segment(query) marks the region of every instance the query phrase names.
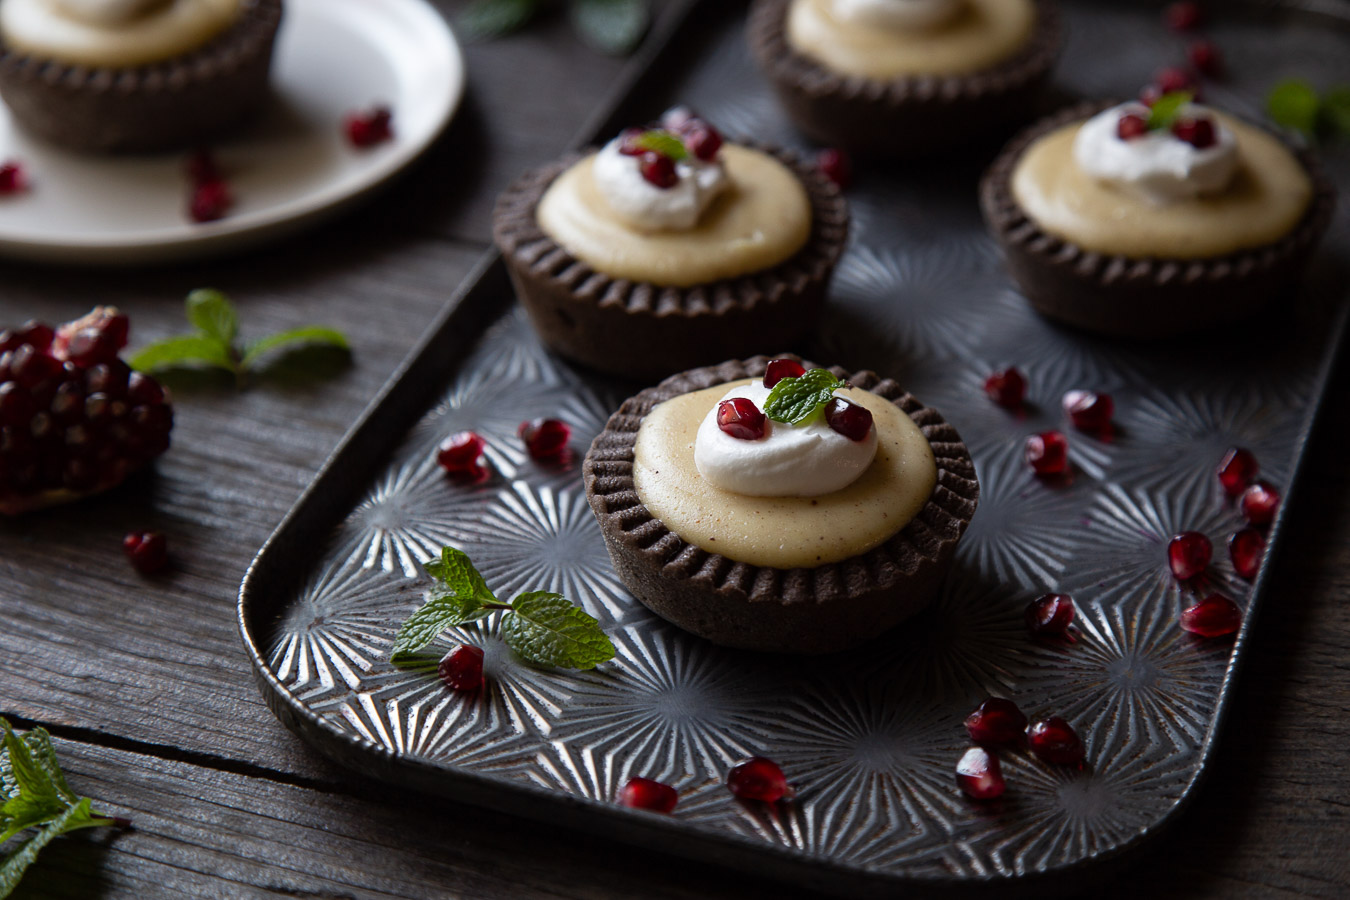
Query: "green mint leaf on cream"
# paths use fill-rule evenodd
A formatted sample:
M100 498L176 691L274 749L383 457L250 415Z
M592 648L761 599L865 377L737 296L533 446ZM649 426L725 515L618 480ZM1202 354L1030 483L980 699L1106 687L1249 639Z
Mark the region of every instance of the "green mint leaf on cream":
M688 153L681 139L671 132L657 129L645 131L634 139L634 144L644 150L652 151L676 161L686 159Z
M1146 125L1149 130L1165 130L1170 129L1184 107L1192 101L1194 96L1191 92L1183 91L1178 91L1165 94L1154 103L1150 109Z
M535 663L563 668L590 669L614 656L615 648L596 620L558 594L540 591L520 594L511 605L511 611L504 613L501 630L502 638L516 653Z
M837 388L844 386L843 382L825 368L808 369L801 377L781 379L771 390L765 404L765 413L771 420L790 425L799 425L814 416L831 398Z

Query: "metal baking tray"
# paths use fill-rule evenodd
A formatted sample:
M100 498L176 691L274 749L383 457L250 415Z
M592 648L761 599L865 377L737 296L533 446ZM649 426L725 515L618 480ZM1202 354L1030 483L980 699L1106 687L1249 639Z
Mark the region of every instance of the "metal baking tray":
M1205 769L1265 593L1265 568L1251 587L1233 575L1221 542L1241 524L1213 471L1229 445L1249 446L1288 502L1346 322L1350 219L1344 203L1303 288L1278 301L1259 324L1160 344L1123 343L1066 331L1032 314L1006 275L977 211L976 180L996 146L943 160L863 167L850 191L854 229L820 333L803 351L817 362L877 369L943 412L972 448L983 498L940 599L931 610L859 651L809 662L720 649L669 626L632 599L615 576L581 486L580 457L609 414L638 387L577 370L542 349L514 300L500 260L485 258L257 556L240 590L239 623L262 692L280 720L322 752L374 778L591 831L611 838L857 896L1065 880L1142 843L1184 805ZM487 646L489 684L476 699L445 691L432 669L397 670L386 661L393 634L426 588L419 566L445 543L466 549L495 590L555 589L597 616L619 647L615 660L590 673L560 673L527 667L476 625L459 637ZM743 36L744 5L688 2L648 44L637 75L582 133L597 141L682 101L732 134L803 148L750 60ZM1296 74L1322 85L1350 80L1350 10L1327 0L1309 4L1227 3L1209 33L1227 53L1232 77L1209 88L1213 103L1253 116L1276 78ZM1067 5L1068 46L1055 80L1063 96L1128 96L1184 50L1153 9L1079 2ZM953 767L966 742L961 719L987 694L1013 697L1027 713L1064 715L1087 741L1090 765L1081 770L1047 767L1023 752L1002 754L1009 792L993 806L969 802L954 786ZM1194 640L1175 624L1188 599L1164 566L1167 537L1186 528L1205 531L1217 544L1211 580L1247 610L1237 640ZM1063 425L1058 398L1073 387L1110 391L1116 400L1118 431L1107 441L1069 430L1073 476L1061 484L1040 483L1020 459L1025 435ZM796 801L771 807L735 801L722 785L728 765L752 753L777 759L800 790ZM1029 640L1020 615L1029 598L1051 590L1072 592L1080 609L1078 642L1051 646ZM473 488L446 481L432 458L438 440L465 427L485 435L494 478ZM518 421L556 415L574 426L573 458L553 467L532 462L514 435ZM627 810L612 801L621 784L638 773L674 784L682 799L670 818ZM989 403L980 387L986 373L1013 364L1030 376L1029 408L1019 417ZM1350 163L1344 149L1324 159L1344 190Z

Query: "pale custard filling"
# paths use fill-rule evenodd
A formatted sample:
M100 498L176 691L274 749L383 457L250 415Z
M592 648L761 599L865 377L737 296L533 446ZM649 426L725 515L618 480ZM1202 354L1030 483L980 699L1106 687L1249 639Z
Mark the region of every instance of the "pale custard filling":
M1073 144L1081 123L1069 125L1041 137L1025 150L1012 173L1011 190L1018 204L1042 230L1093 252L1139 258L1207 259L1270 244L1287 236L1308 210L1313 186L1302 164L1276 137L1231 117L1217 116L1236 135L1238 166L1232 181L1222 191L1162 204L1152 203L1125 189L1089 175L1073 159Z
M872 465L845 489L814 497L751 497L714 488L699 475L694 463L694 444L700 422L730 387L751 382L747 379L675 397L656 406L642 421L636 440L634 471L635 490L650 513L688 543L743 563L774 568L813 568L859 555L885 542L911 521L931 495L938 479L931 445L913 420L889 401L864 389L848 388L838 394L872 411L879 444Z
M963 9L937 28L908 30L860 26L842 21L834 14L833 0L792 0L785 29L789 44L798 52L843 75L882 79L919 75L965 75L992 67L1014 56L1030 40L1037 14L1032 0L966 0Z
M541 229L566 250L598 271L615 278L666 286L687 287L768 269L792 257L808 242L811 226L811 204L805 189L794 173L770 155L728 143L720 151L732 184L714 199L692 229L650 232L633 229L614 213L595 184L591 155L559 174L540 200L536 216Z
M78 16L78 4L64 5L57 0L0 0L0 37L10 48L38 57L80 66L125 68L164 61L197 50L226 30L240 15L243 0L169 0L146 4L144 10L119 21L106 21L92 14Z

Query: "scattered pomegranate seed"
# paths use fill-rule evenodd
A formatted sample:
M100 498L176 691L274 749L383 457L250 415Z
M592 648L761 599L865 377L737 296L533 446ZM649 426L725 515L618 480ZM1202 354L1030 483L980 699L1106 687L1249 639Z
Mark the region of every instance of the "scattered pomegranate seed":
M1126 113L1120 117L1117 127L1117 136L1123 140L1132 140L1145 136L1148 131L1147 123L1144 117L1134 113Z
M134 568L142 574L149 575L161 571L168 563L168 550L167 539L163 533L155 531L129 532L123 539L123 550Z
M1100 394L1084 390L1073 390L1066 392L1062 400L1063 409L1070 417L1075 427L1081 430L1091 432L1101 432L1110 428L1115 404L1110 394Z
M774 359L767 364L763 381L764 387L771 389L783 378L794 378L804 376L805 368L799 363L790 359Z
M1076 610L1072 597L1067 594L1051 593L1043 595L1030 603L1025 610L1024 617L1028 630L1035 635L1067 636L1076 614Z
M852 166L849 156L842 150L833 147L820 151L817 157L817 166L821 173L841 189L849 188L852 178Z
M191 183L195 184L223 181L224 176L212 152L206 149L200 149L189 156L184 165L185 172Z
M1245 528L1231 535L1228 540L1229 554L1236 573L1246 580L1254 580L1264 555L1266 543L1264 536L1254 528Z
M873 423L873 416L867 408L836 396L825 405L824 412L827 423L831 429L855 442L864 441L872 431Z
M524 442L530 456L537 460L553 459L561 455L566 448L571 436L571 427L559 419L546 418L526 421L521 423L518 429L518 435Z
M1227 597L1216 593L1207 597L1199 603L1183 611L1180 616L1180 625L1184 631L1208 638L1218 637L1236 632L1240 628L1242 615L1236 603Z
M670 158L655 152L647 151L640 157L639 168L640 173L646 181L661 189L668 189L674 186L679 181L674 162Z
M473 431L464 431L454 434L440 443L438 447L437 460L440 466L450 473L455 474L477 475L483 472L479 462L487 442Z
M368 111L350 113L343 119L343 128L348 141L354 146L360 148L368 148L390 140L393 136L391 110L385 106L377 106Z
M1067 454L1068 442L1064 435L1057 431L1050 431L1028 437L1025 446L1025 458L1037 475L1059 475L1065 473L1069 467Z
M621 791L619 801L623 806L668 814L674 810L678 801L678 795L674 788L663 783L643 777L634 777L627 782Z
M0 165L0 196L15 194L26 190L28 185L23 167L18 161L9 160Z
M989 697L966 718L964 723L972 742L983 745L1002 745L1015 743L1022 737L1029 721L1012 700L996 697Z
M998 798L1005 792L1006 783L1001 773L1000 763L996 757L980 747L972 747L965 751L956 766L956 780L959 787L967 796L977 800L990 800Z
M731 768L728 773L726 783L732 794L740 799L757 800L770 803L794 796L795 790L788 783L780 767L770 759L763 757L753 757Z
M1217 141L1217 135L1212 121L1207 118L1193 118L1188 117L1177 119L1173 124L1171 130L1173 135L1198 149L1206 149L1214 145Z
M1239 501L1242 514L1250 524L1259 526L1271 524L1276 514L1281 498L1277 490L1267 482L1261 481L1248 486L1242 494Z
M762 439L766 432L766 419L764 413L756 407L752 401L746 398L734 398L719 402L717 413L717 424L721 431L736 439L752 441Z
M1206 535L1195 531L1186 531L1178 534L1171 538L1167 547L1169 565L1174 576L1181 580L1188 580L1203 572L1210 562L1212 555L1212 543Z
M1239 496L1254 481L1259 470L1258 463L1254 455L1244 448L1231 448L1224 456L1217 471L1218 477L1226 493L1231 496Z
M1019 369L1011 368L992 373L985 379L984 390L989 399L999 406L1011 409L1019 408L1023 404L1026 388L1026 381Z
M1080 739L1074 730L1063 718L1051 717L1034 723L1027 729L1027 737L1030 748L1039 757L1049 763L1059 765L1077 765L1085 759L1085 749Z
M710 161L715 158L723 143L721 135L713 128L705 124L701 124L688 130L684 135L684 142L688 150L697 158L704 161Z
M457 646L442 659L438 667L438 674L445 685L454 691L468 692L479 690L483 683L483 667L484 653L482 649L474 645L462 644Z
M1178 32L1189 32L1200 26L1203 21L1203 12L1199 3L1186 0L1183 2L1174 2L1165 9L1165 20L1169 28Z
M1223 57L1218 47L1211 40L1199 40L1190 44L1188 48L1188 56L1195 69L1204 74L1213 77L1220 75L1223 70Z
M222 181L208 181L196 185L192 192L189 205L189 215L194 222L205 223L222 219L233 204L233 198L226 183Z
M1163 94L1185 91L1195 92L1195 80L1192 74L1182 67L1173 66L1162 69L1158 72L1155 79L1156 85Z

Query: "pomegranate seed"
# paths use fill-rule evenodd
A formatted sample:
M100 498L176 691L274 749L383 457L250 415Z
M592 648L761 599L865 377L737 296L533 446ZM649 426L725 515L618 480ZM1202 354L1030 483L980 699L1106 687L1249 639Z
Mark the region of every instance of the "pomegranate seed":
M1000 406L1011 409L1020 407L1023 403L1026 387L1026 380L1020 371L1015 368L1009 368L991 374L985 379L984 390L990 400Z
M628 156L640 156L647 151L636 142L645 133L643 129L634 127L626 129L620 134L618 149L620 154Z
M437 463L448 472L456 474L475 473L481 468L478 463L483 453L486 443L483 438L471 431L464 431L454 434L440 443L438 447Z
M774 762L764 757L753 757L733 767L728 773L726 783L732 794L740 799L755 800L772 803L795 794L795 790L788 783L780 767Z
M1254 528L1245 528L1234 533L1228 540L1229 553L1236 573L1245 580L1252 580L1256 575L1264 555L1266 542L1264 536Z
M1117 127L1117 136L1122 140L1132 140L1145 136L1148 131L1147 123L1144 117L1134 113L1126 113L1120 117Z
M190 155L185 162L185 171L191 183L196 184L223 181L224 177L212 152L206 149L201 149Z
M1074 730L1063 718L1051 717L1034 723L1027 729L1027 737L1030 748L1039 757L1049 763L1059 765L1077 765L1085 759L1085 749L1080 739Z
M824 412L826 420L831 429L855 442L862 442L870 435L873 425L873 416L867 408L836 396L825 405Z
M348 141L354 146L360 148L368 148L390 140L393 135L391 124L392 118L392 111L387 106L378 106L368 111L351 113L344 118L343 126Z
M1213 77L1221 74L1223 69L1223 60L1221 52L1213 42L1208 40L1199 40L1190 44L1188 48L1188 56L1195 69L1204 74Z
M1180 616L1180 625L1183 630L1207 638L1218 637L1236 632L1240 628L1242 615L1236 603L1227 597L1216 593L1207 597L1199 603L1183 611Z
M763 382L765 388L772 389L782 378L794 378L804 376L805 368L799 363L790 359L774 359L767 364Z
M842 190L848 188L852 180L852 167L850 157L842 150L833 147L820 151L817 157L817 167L822 174Z
M518 428L518 435L524 442L530 456L537 460L553 459L561 455L566 448L571 436L571 427L559 419L545 418L522 422Z
M22 165L16 161L10 160L0 164L0 196L9 195L27 190L27 180Z
M674 187L678 181L678 175L676 171L674 162L668 157L648 150L640 157L639 168L640 173L645 180L656 187L662 189L668 189Z
M694 156L703 161L710 161L715 158L723 143L721 135L710 126L702 125L689 130L684 137L685 145Z
M627 782L620 793L619 801L623 806L668 814L674 810L678 801L678 795L675 789L663 783L643 777L634 777Z
M1173 123L1171 130L1173 135L1198 149L1205 149L1214 145L1217 141L1217 136L1212 121L1206 118L1180 118Z
M1188 580L1203 572L1210 562L1212 555L1212 545L1208 537L1197 531L1187 531L1176 535L1170 539L1167 550L1170 569L1175 577L1181 580Z
M31 320L17 329L0 331L0 353L25 345L44 351L49 348L56 332L50 325Z
M998 798L1005 792L1006 784L997 758L980 747L973 747L966 750L956 765L956 780L959 787L967 796L977 800L990 800Z
M1034 635L1067 636L1076 612L1074 602L1071 596L1067 594L1052 593L1043 595L1030 603L1025 609L1024 616L1028 630Z
M999 745L1016 743L1023 734L1028 724L1027 719L1013 701L1003 698L989 697L965 719L965 726L972 741L982 745Z
M1067 440L1063 434L1057 431L1049 431L1026 438L1025 457L1037 475L1059 475L1065 473L1069 467L1067 454L1068 446Z
M123 538L123 550L134 568L139 572L146 575L153 574L163 569L168 563L168 550L167 539L163 533L155 531L130 532Z
M1155 85L1147 85L1139 92L1139 101L1150 108L1154 106L1159 99L1161 99L1163 93L1161 89Z
M225 181L208 181L196 185L191 195L189 206L189 215L194 222L203 223L222 219L233 204L233 198Z
M1231 448L1224 456L1217 471L1218 477L1226 493L1231 496L1240 495L1255 479L1259 469L1255 456L1248 450L1241 448Z
M1187 0L1183 2L1174 2L1165 9L1165 19L1168 27L1177 32L1187 32L1198 28L1203 20L1203 13L1199 3Z
M665 112L660 119L660 127L677 133L681 133L694 124L702 122L700 118L688 107L682 105L673 107Z
M766 421L764 413L756 407L752 401L746 398L735 398L719 402L716 420L721 431L736 439L752 441L762 439L766 432Z
M1195 82L1191 73L1184 68L1173 66L1162 69L1158 72L1155 79L1156 85L1163 94L1185 91L1194 92Z
M1100 394L1084 390L1070 390L1064 396L1062 402L1064 410L1070 417L1075 427L1083 431L1098 432L1106 430L1110 427L1114 409L1114 403L1110 394Z
M483 665L484 653L482 649L474 645L462 644L457 646L442 659L438 667L438 673L443 683L452 690L467 692L479 690L483 683Z
M1280 504L1280 494L1268 482L1260 481L1249 486L1242 494L1240 500L1240 507L1242 514L1250 524L1259 526L1271 524Z

